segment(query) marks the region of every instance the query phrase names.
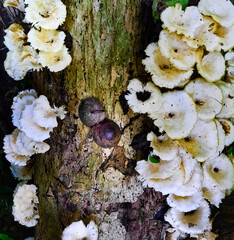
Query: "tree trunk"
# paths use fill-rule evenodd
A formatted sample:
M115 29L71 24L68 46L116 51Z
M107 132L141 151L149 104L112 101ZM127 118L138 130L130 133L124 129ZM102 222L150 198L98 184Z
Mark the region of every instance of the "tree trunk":
M143 190L141 183L137 179L134 169L136 162L142 155L135 152L130 145L132 137L146 127L150 128L150 122L143 116L136 116L130 111L124 115L119 99L122 91L126 91L129 79L138 77L143 81L149 80L141 63L147 44L153 41L159 30L159 24L155 25L151 15L152 0L78 0L69 0L65 2L67 9L67 18L63 28L68 34L66 44L70 49L73 60L71 64L65 71L58 73L50 73L46 71L34 74L34 87L39 93L47 96L56 106L65 105L68 112L65 119L59 123L48 141L51 147L48 153L36 156L34 182L38 187L40 220L36 227L35 239L46 240L56 240L61 239L63 229L74 221L82 220L86 223L93 219L98 226L100 240L143 239L161 239L162 223L153 219L156 212L162 208L163 200L162 195L150 189ZM83 125L78 117L78 108L81 100L89 96L97 97L103 105L108 119L115 121L120 127L122 131L121 140L117 147L110 149L105 149L96 145L92 137L92 129Z

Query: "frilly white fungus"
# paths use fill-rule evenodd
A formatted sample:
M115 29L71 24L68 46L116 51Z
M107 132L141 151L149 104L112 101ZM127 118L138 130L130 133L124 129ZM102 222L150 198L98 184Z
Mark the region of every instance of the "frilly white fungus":
M4 37L4 43L7 48L11 51L13 51L17 50L17 49L22 47L27 41L27 36L24 32L24 30L22 26L18 24L14 23L13 22L5 31L6 35Z
M32 185L24 184L18 184L15 190L14 195L13 204L13 208L12 213L14 217L14 220L19 222L22 225L24 225L28 227L32 227L36 225L38 221L39 217L37 206L39 202L38 198L36 194L37 188L35 185L31 184Z
M64 229L62 236L62 240L81 240L85 239L90 240L97 240L98 238L98 229L95 223L92 220L86 227L84 224L82 220L76 222L74 222Z

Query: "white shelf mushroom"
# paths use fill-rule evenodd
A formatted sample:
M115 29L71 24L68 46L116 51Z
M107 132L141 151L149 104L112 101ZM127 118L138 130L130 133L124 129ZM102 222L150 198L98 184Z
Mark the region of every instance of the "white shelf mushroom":
M210 211L208 203L204 200L203 200L198 208L190 212L181 212L174 208L169 209L167 214L166 217L166 221L168 218L168 214L169 216L170 214L171 218L170 224L175 228L183 232L193 234L201 234L206 230L210 230L210 223L209 221Z
M13 176L19 180L25 181L33 179L32 178L33 168L33 164L28 162L26 166L22 166L11 164L10 168L13 175Z
M19 119L21 118L22 111L25 107L25 105L31 105L35 99L36 97L37 99L37 94L35 90L33 89L29 90L21 91L17 96L13 98L13 103L11 107L13 113L12 114L12 119L13 125L17 127L18 128L20 127L19 123Z
M159 45L161 54L166 58L173 64L173 66L181 70L188 70L192 68L196 62L197 54L197 50L188 46L182 39L182 36L178 35L177 34L173 32L169 32L168 30L163 30L160 32L158 44Z
M34 100L34 102L32 112L32 118L34 122L38 125L43 128L52 128L57 127L58 123L56 118L59 117L61 120L65 118L65 113L64 107L56 107L52 108L51 109L50 104L46 96L42 95L40 95L40 97Z
M191 97L184 91L175 91L171 92L167 92L163 94L163 122L165 130L165 131L170 138L175 139L180 139L188 136L193 128L197 120L197 115L195 105Z
M165 134L159 135L161 136L157 136L152 132L150 132L147 136L147 141L149 141L151 142L151 146L153 149L153 154L159 156L160 159L167 160L171 160L175 158L178 154L178 145L176 141L174 141L171 139Z
M156 85L160 87L171 88L169 89L179 86L184 86L189 80L189 79L193 72L193 68L186 71L182 70L180 70L172 65L170 61L166 58L162 56L160 49L157 44L158 43L152 43L147 46L147 47L145 51L147 58L142 61L143 65L145 65L145 68L147 72L148 72L152 75L152 79L155 84Z
M140 113L144 113L157 112L161 106L162 104L162 95L160 91L153 83L149 82L148 82L145 87L138 79L131 79L127 89L130 93L125 96L126 100L127 100L129 105L134 112Z
M221 155L217 157L212 159L208 159L203 165L204 182L205 181L206 181L217 185L220 189L221 190L226 190L231 188L233 184L233 176L234 172L232 163L231 162L227 156L223 154L221 154Z
M68 54L68 50L64 45L61 50L57 52L50 52L40 51L39 53L38 62L44 67L48 67L51 72L56 72L60 71L64 69L70 64L72 59L69 53Z
M33 48L41 51L50 52L57 52L61 50L63 46L66 34L62 31L55 30L51 30L43 29L44 28L38 29L33 28L29 31L28 36L28 42L30 42Z
M224 76L225 72L225 61L223 56L220 52L214 51L216 52L211 52L204 56L203 57L201 53L199 57L198 56L197 65L197 69L200 75L206 79L207 81L214 82L219 80Z
M20 10L20 11L24 11L25 9L25 7L24 0L5 0L3 5L4 7L8 7L9 6L14 7Z
M198 6L198 8L201 13L205 15L211 16L212 18L223 26L225 27L229 27L234 24L233 14L234 10L234 7L231 1L227 0L223 1L224 0L200 0Z
M18 51L10 51L7 53L7 57L5 61L4 62L4 67L9 76L18 81L18 80L22 80L26 75L29 70L40 70L41 66L38 62L38 55L37 53L32 47L28 46L23 46L20 48L16 50Z
M95 223L92 220L86 227L84 224L82 220L76 222L74 222L64 229L62 236L62 240L81 240L85 239L90 240L97 240L98 238L98 229Z
M210 120L214 118L215 118L216 113L217 114L221 111L222 107L222 102L223 96L221 91L216 85L201 78L197 78L187 84L184 90L192 97L194 102L195 102L196 106L197 113L199 118L203 120Z
M225 81L220 81L215 84L221 89L223 96L223 106L221 111L217 116L217 118L230 118L234 117L234 84L223 82Z
M226 119L219 119L220 124L221 124L225 134L225 137L224 142L225 146L227 146L231 145L234 141L234 126L231 121L230 121Z
M19 222L19 223L28 227L32 227L36 225L38 221L39 217L37 206L39 202L38 198L36 194L37 188L35 185L31 184L32 185L22 184L18 184L14 192L13 198L13 209L12 213L14 217L14 220Z
M178 140L179 144L196 159L200 162L203 162L214 155L216 153L218 146L218 131L216 125L214 121L206 121L198 120L195 125L193 129L189 135L186 138Z
M28 5L25 9L25 21L33 24L37 27L41 27L45 29L57 29L58 27L64 23L66 16L66 6L59 0L25 0L25 4L29 4Z
M200 206L202 201L203 201L203 197L202 192L198 192L193 195L189 196L184 196L182 197L175 194L170 194L167 198L167 202L169 206L174 208L178 210L178 211L185 212L189 212L196 209Z
M14 23L13 22L5 31L6 35L4 37L4 43L7 48L12 51L18 50L17 49L22 47L27 41L27 36L24 32L24 30L22 26L18 24Z
M194 38L199 30L199 29L203 24L203 20L202 16L197 7L193 6L187 7L183 12L181 4L177 4L173 7L169 7L164 10L161 14L161 19L163 22L163 26L164 28L168 28L169 31L173 32L177 32L178 34L182 34L186 36L186 37L190 37Z

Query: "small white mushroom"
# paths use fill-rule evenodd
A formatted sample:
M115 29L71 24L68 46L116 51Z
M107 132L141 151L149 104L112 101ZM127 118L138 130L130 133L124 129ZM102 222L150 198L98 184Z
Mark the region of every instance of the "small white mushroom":
M12 213L14 217L14 220L19 222L19 223L28 227L32 227L36 225L38 221L39 217L37 206L39 202L38 198L36 194L37 188L35 185L31 184L32 185L22 184L18 184L14 192L13 206L13 210Z
M197 61L197 68L200 75L207 80L211 82L212 82L220 80L225 73L225 61L223 55L219 52L216 51L214 52L209 53L203 57L201 53Z
M27 36L24 32L24 30L22 26L18 24L14 23L13 22L5 31L6 35L4 37L4 43L7 48L12 51L14 51L23 46L23 44L27 42Z
M25 21L31 23L37 27L41 27L45 29L57 29L58 27L64 23L66 16L66 6L59 0L25 0L25 4L29 4L28 5L25 9Z
M152 43L150 44L149 44L145 51L147 58L142 61L143 65L145 65L145 67L146 71L150 73L152 75L152 79L155 84L160 87L171 88L184 85L189 81L189 79L193 72L193 68L186 71L182 70L180 70L172 65L170 61L166 58L162 56L160 49L157 44L158 43Z
M234 84L223 82L225 81L220 81L215 84L221 89L223 96L223 106L221 111L217 116L217 118L230 118L234 117Z
M231 162L227 156L223 154L221 154L221 155L215 158L206 160L206 161L203 165L204 182L205 181L210 182L216 184L217 184L221 191L222 190L226 190L231 188L233 184L233 174L234 174L233 170L233 166Z
M4 7L8 7L9 6L14 7L20 10L20 11L24 11L25 9L25 7L24 0L5 0L3 5Z
M197 115L195 105L191 97L184 91L174 91L172 92L168 92L163 94L163 120L165 131L170 138L175 139L180 139L188 136L193 128L197 120Z
M51 72L56 72L60 71L64 69L70 64L72 59L69 53L68 54L68 50L64 45L61 50L57 52L50 52L40 51L39 53L38 62L44 67L48 67Z
M225 137L224 142L225 146L227 146L231 145L234 141L234 126L231 121L230 121L226 119L219 119L220 124L221 124L224 131Z
M197 52L197 50L188 46L182 39L182 37L173 32L169 32L168 30L163 30L160 32L158 44L159 45L161 54L166 58L177 68L181 70L188 70L193 67L196 62Z
M228 52L225 54L225 61L227 61L228 66L230 66L234 67L234 52L232 51Z
M149 82L144 86L138 79L131 79L127 89L130 93L125 96L126 100L127 100L129 105L134 112L143 113L148 113L158 111L162 104L162 95L160 91L153 83Z
M19 180L25 181L26 180L31 180L32 178L33 169L33 165L32 162L28 162L26 166L22 166L11 164L10 168L13 175L13 176Z
M147 141L149 141L151 142L151 146L153 149L153 154L157 155L160 159L167 160L171 160L175 158L178 154L178 145L176 141L174 141L171 139L165 134L159 135L161 136L157 136L152 132L150 132L147 136Z
M196 35L199 29L203 24L203 20L202 16L197 7L193 6L187 7L183 12L181 4L177 4L173 7L169 7L164 10L161 14L161 19L163 22L163 27L169 29L169 31L173 32L177 32L178 34L182 34L186 36L186 37L190 37L194 38Z
M179 139L178 141L181 146L186 149L186 151L190 153L197 161L202 162L213 156L216 152L218 147L218 131L216 125L214 121L206 121L198 120L195 125L191 132L187 137L183 139Z
M13 125L17 127L18 128L20 128L19 121L19 120L21 117L22 112L24 109L26 104L27 105L31 105L34 101L36 97L37 99L37 94L35 90L34 89L30 89L30 90L21 91L18 95L13 98L13 103L11 107L13 113L12 114L12 119Z
M92 220L86 227L84 224L82 220L76 222L74 222L64 229L62 236L62 240L81 240L85 239L90 240L97 240L98 238L98 229L95 223Z
M167 215L171 215L172 222L171 220L170 224L174 224L172 226L183 232L191 234L202 234L206 229L210 231L210 225L209 221L210 211L208 203L204 200L203 200L198 208L192 211L188 212L181 212L174 208L169 209Z
M229 0L224 0L226 1L220 0L200 0L198 6L198 8L201 13L205 15L211 16L215 21L219 22L222 26L227 27L229 27L234 24L233 14L234 10L234 7L231 1Z
M200 205L203 199L203 197L202 192L198 192L191 196L184 196L182 197L175 194L170 194L167 198L167 202L169 206L174 208L178 210L179 211L184 212L188 212L197 209Z
M214 84L210 82L208 82L201 78L197 78L187 84L184 90L192 97L194 102L195 102L198 115L198 119L199 118L203 120L209 120L214 118L216 114L217 114L221 111L222 107L222 102L223 96L221 90Z
M28 40L31 44L34 49L37 49L41 51L50 52L57 52L61 50L63 46L65 37L65 33L61 31L56 30L52 30L42 29L44 28L38 29L33 28L29 31L28 36Z
M220 155L222 152L225 146L225 133L223 128L221 124L218 120L214 119L216 120L214 120L217 128L218 138L218 146L216 152L212 157L213 158L214 158Z
M32 118L35 123L41 127L46 128L52 128L57 127L58 124L57 121L56 117L60 117L58 118L63 119L65 118L65 113L66 113L63 107L57 108L58 107L52 108L51 109L50 104L46 96L42 95L40 95L39 98L35 99L34 102L32 112Z

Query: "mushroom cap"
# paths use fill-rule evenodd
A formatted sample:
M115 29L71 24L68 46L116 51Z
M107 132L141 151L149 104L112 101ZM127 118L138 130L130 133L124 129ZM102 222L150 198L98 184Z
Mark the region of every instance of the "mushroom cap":
M211 157L215 154L218 147L218 131L216 125L214 121L206 121L198 120L195 125L191 132L186 138L178 140L179 144L197 160L197 161L202 162Z
M91 240L97 240L98 238L98 231L97 227L93 221L90 222L87 226L87 228L84 224L82 220L76 222L74 222L64 229L62 236L62 240L73 240L75 239L80 240L84 239Z
M13 210L12 213L14 217L14 220L19 222L19 223L28 227L32 227L36 225L38 221L39 217L38 211L37 209L37 205L39 202L38 198L36 194L37 188L35 185L31 184L32 185L24 184L18 184L14 192L13 206Z
M217 114L221 111L222 107L222 102L223 96L221 90L214 84L210 82L205 81L205 79L199 78L189 82L186 86L184 90L191 96L196 105L197 115L198 113L198 118L202 119L203 120L209 120L214 118L216 114Z
M226 190L231 188L233 184L233 175L234 173L233 166L230 160L226 155L222 154L221 155L215 158L206 160L206 161L203 165L203 169L204 181L210 182L216 184L217 184L221 191L222 190Z
M220 122L216 119L214 120L217 128L218 136L218 146L216 152L212 157L213 158L214 158L220 155L220 152L221 154L225 146L225 133L223 128Z
M230 66L234 67L234 52L232 51L228 52L225 54L225 61L227 61L228 65L229 66Z
M223 55L219 52L215 51L217 52L211 52L204 56L203 57L201 53L199 57L198 56L197 64L197 68L200 75L208 81L212 82L220 80L225 73L225 61Z
M50 52L56 52L61 50L63 46L66 34L62 31L54 30L50 30L41 28L40 30L33 28L29 31L28 36L28 40L31 44L34 49L37 49L41 51Z
M179 168L181 159L178 156L173 159L174 160L168 161L160 160L160 162L158 163L153 163L149 161L142 160L137 162L137 167L136 165L135 170L140 174L140 178L143 179L166 179L172 176Z
M170 138L175 139L180 139L188 136L190 133L195 124L197 119L197 115L194 102L193 101L191 97L184 91L174 91L172 92L168 92L163 94L163 104L164 116L163 120L165 131Z
M20 11L24 11L25 9L25 7L24 0L5 0L3 5L4 7L8 7L9 6L14 7L20 10Z
M32 112L32 118L35 123L41 127L48 128L52 128L57 127L58 124L57 121L56 117L58 116L56 109L50 107L50 104L46 96L42 95L40 95L40 97L34 100L34 104Z
M169 32L168 30L163 30L160 32L158 44L159 45L161 54L166 58L177 68L181 70L188 70L193 67L196 62L196 58L197 52L196 54L196 49L190 47L182 40L182 36L178 35L177 34L173 32Z
M219 205L221 202L224 197L225 199L225 191L220 189L217 184L213 181L208 180L210 179L204 178L203 180L202 187L203 197L209 201L209 202L217 207L219 207Z
M219 121L222 126L222 127L224 131L225 137L224 142L225 146L227 146L231 145L234 141L234 126L231 121L230 121L226 119L220 119L217 121Z
M234 67L230 66L231 67L227 67L226 71L227 69L227 80L233 84L234 84Z
M66 16L66 6L59 0L26 0L25 3L29 5L25 8L25 21L31 23L37 27L40 27L46 29L57 29L58 27L64 23Z
M21 25L14 23L13 22L5 31L6 35L4 37L4 43L7 48L12 51L14 51L23 46L23 44L27 42L27 37L25 33L24 34L24 29ZM4 3L5 5L5 2Z
M198 192L191 196L186 196L182 197L175 194L170 194L166 199L169 206L174 208L178 210L178 211L185 212L189 212L198 208L200 205L203 199L203 197L202 192Z
M64 69L70 64L72 59L69 53L68 54L68 49L63 45L62 49L60 51L56 52L50 52L40 51L39 54L38 60L40 64L44 67L48 67L51 72L58 72Z
M198 8L201 13L205 15L211 16L212 18L223 26L225 27L229 27L234 24L233 14L234 10L234 7L231 1L227 0L223 1L224 0L200 0L198 6Z
M177 157L178 153L178 145L176 141L174 141L171 139L165 134L159 135L161 136L157 136L152 132L150 132L147 136L147 141L149 141L151 142L151 146L153 149L153 154L159 156L160 159L167 160L172 160Z
M25 166L27 165L27 161L31 160L30 159L30 156L17 155L16 153L12 152L8 154L5 155L7 156L5 156L8 161L13 164L21 166Z
M5 61L4 62L4 67L9 76L18 81L18 80L22 80L30 69L35 70L39 70L41 69L41 65L39 64L37 59L38 55L36 51L32 47L28 46L21 46L23 47L17 49L17 51L10 51L7 53L7 57Z
M221 111L217 116L217 118L230 118L234 117L234 84L223 82L225 81L220 81L215 84L221 89L223 96L223 106Z
M147 56L142 62L145 67L146 71L150 73L152 75L152 79L155 84L156 85L160 87L171 88L173 88L177 86L185 85L189 80L189 79L193 72L193 68L186 71L177 69L178 68L174 67L168 59L162 56L160 49L157 44L158 43L152 43L147 46L145 52Z
M31 105L26 105L24 110L22 112L21 119L19 120L20 126L20 130L24 132L27 137L30 138L35 141L40 142L41 142L50 137L49 133L54 129L51 128L47 128L41 127L33 121L33 112L34 104Z
M201 46L205 46L206 50L211 52L216 51L220 51L221 49L220 43L221 39L214 33L217 27L217 22L216 22L210 17L203 16L203 20L204 24L199 28L199 30L196 35L195 38L182 36L183 41L185 41L190 47L197 48Z
M163 23L163 27L168 29L169 31L173 32L177 32L178 34L182 34L186 36L186 37L190 37L194 38L196 35L199 28L203 25L203 21L201 13L199 12L197 7L194 6L186 7L185 11L182 10L182 8L181 4L177 4L173 7L169 7L164 10L161 14L161 19Z
M138 79L131 79L128 88L129 94L125 95L125 99L127 100L129 105L134 112L143 113L149 113L157 111L161 107L162 103L162 95L159 89L153 83L149 82L144 86Z
M204 232L204 230L209 229L210 227L209 219L210 213L210 209L208 203L204 200L203 200L198 208L191 212L182 212L172 207L169 211L171 215L173 225L172 226L183 232L191 234L200 234Z
M33 164L28 162L26 166L21 166L13 164L11 164L10 168L13 175L13 176L19 180L25 181L33 179L32 178L33 168Z
M35 90L33 89L29 89L31 90L27 90L19 92L18 95L13 98L13 103L11 107L13 113L12 114L12 119L13 125L17 127L18 128L20 128L19 121L19 120L21 117L22 112L24 109L26 104L27 105L31 105L34 101L36 97L37 99L37 94Z

